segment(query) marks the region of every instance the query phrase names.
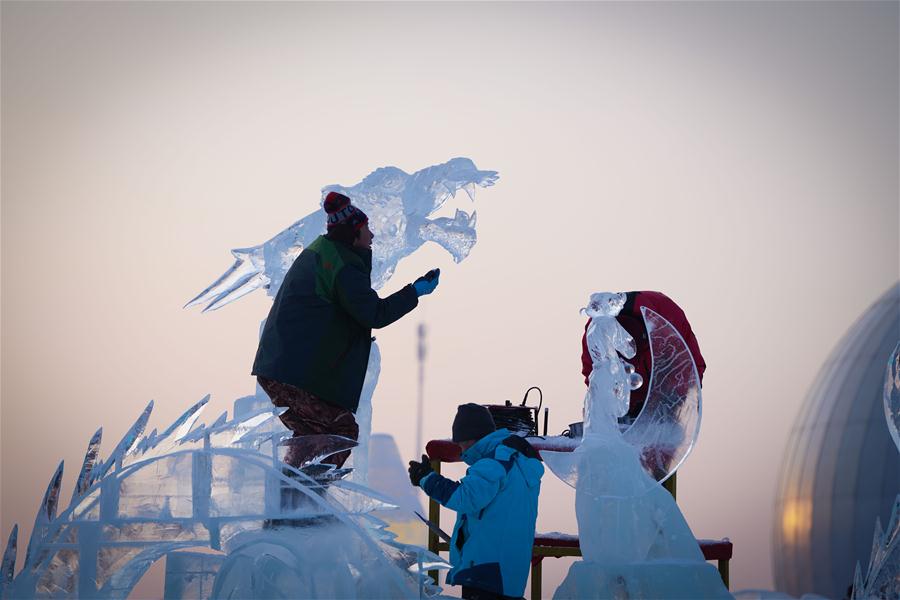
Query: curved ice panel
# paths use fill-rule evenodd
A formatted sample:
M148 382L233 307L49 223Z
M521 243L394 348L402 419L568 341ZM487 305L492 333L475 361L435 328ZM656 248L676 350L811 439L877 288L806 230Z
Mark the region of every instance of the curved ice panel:
M691 452L699 434L701 419L701 394L700 379L692 356L687 345L675 327L659 314L646 307L641 307L649 337L653 367L649 384L649 389L643 409L634 422L624 433L624 439L641 453L641 462L647 472L658 481L662 482L674 473Z

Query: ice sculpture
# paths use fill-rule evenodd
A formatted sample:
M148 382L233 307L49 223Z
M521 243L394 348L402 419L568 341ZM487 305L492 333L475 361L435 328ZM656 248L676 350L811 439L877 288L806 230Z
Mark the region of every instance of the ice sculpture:
M865 577L862 575L861 565L857 563L854 576L852 600L861 600L875 598L883 600L900 600L900 493L895 499L887 529L882 529L880 518L876 518L872 549ZM899 452L900 450L900 436L897 431L900 426L900 343L899 341L887 363L883 398L886 422Z
M370 227L375 235L373 246L372 284L374 289L380 289L393 273L400 259L411 254L427 241L433 241L445 249L457 263L465 259L476 241L476 214L457 209L454 218L429 218L462 188L473 202L476 186L486 187L494 184L498 177L496 171L479 171L470 159L461 157L408 174L397 167L380 167L354 186L329 185L323 188L318 208L269 240L257 246L231 250L236 262L226 272L188 303L186 307L205 303L204 311L217 309L261 287L265 287L270 298L275 296L289 267L303 249L325 231L325 215L320 205L329 191L337 191L346 195L368 215Z
M197 423L208 397L191 407L162 434L142 435L152 408L152 402L104 463L98 460L100 432L91 439L70 505L57 516L62 464L54 473L39 509L22 568L15 574L18 528L13 528L0 567L0 598L125 598L150 565L168 554L166 598L374 597L414 598L438 593L425 570L450 566L421 547L400 543L371 512L391 508L391 500L363 486L341 480L342 471L320 461L356 443L336 435L315 447L326 449L296 470L281 462L288 444L305 444L304 438L289 439L277 419L278 409L267 409L229 420L219 417L209 426ZM215 551L203 554L179 552L199 545ZM312 567L331 566L327 576Z
M624 368L617 376L617 415L627 411L628 396L621 396L626 386L635 389L640 385L650 386L640 415L623 431L623 438L638 451L643 467L651 477L660 482L671 476L690 454L699 433L701 418L701 402L700 379L688 347L675 327L652 309L641 307L649 338L651 354L654 367L650 381L642 382L629 363L622 361ZM635 352L633 341L624 329L610 329L610 335L622 337L611 346L590 350L610 359L610 364L616 369L615 352L631 358ZM557 471L557 476L570 485L576 487L577 471L565 473ZM591 305L581 312L591 315L598 309L592 305L600 301L594 294ZM622 350L617 349L615 343L621 346ZM569 467L574 465L563 461Z
M625 294L592 294L588 307L582 310L592 318L586 336L593 363L585 405L585 425L582 443L574 452L541 452L546 464L559 476L576 488L576 514L583 560L573 564L567 576L555 593L554 598L730 598L715 568L705 562L696 540L670 494L654 479L642 463L641 451L624 439L616 419L627 412L630 391L641 384L618 354L628 357L634 356L633 340L615 319L624 304ZM671 389L680 389L683 394L699 394L695 367L691 370L679 368L673 372L695 375L681 380ZM655 332L674 330L662 317L649 311L644 315L653 319ZM673 350L672 355L680 360L693 360L679 336L684 352ZM654 360L654 378L660 365ZM667 445L660 452L669 453L672 449ZM662 434L667 444L671 435Z

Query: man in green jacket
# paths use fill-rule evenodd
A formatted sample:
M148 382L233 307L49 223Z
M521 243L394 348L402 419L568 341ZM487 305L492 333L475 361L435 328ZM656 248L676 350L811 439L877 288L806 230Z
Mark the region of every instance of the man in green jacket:
M295 436L331 434L357 439L359 431L354 415L357 409L368 363L372 341L371 330L387 326L414 309L420 296L430 294L439 282L439 270L434 270L386 298L380 298L371 286L373 232L369 229L367 216L351 203L350 197L330 191L322 205L327 215L327 232L304 249L289 269L277 294L262 332L252 372L276 406L288 408L280 418ZM296 468L319 453L319 448L295 445L290 447L285 461ZM328 461L340 468L350 455L348 451L330 456Z

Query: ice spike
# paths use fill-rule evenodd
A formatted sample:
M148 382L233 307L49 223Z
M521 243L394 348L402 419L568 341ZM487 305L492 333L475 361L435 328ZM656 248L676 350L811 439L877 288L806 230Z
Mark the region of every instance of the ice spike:
M73 505L87 490L90 486L91 480L91 474L99 458L99 450L102 437L102 426L94 434L90 440L85 455L83 463L75 484L70 505Z
M200 415L203 409L210 399L210 395L208 394L187 410L166 429L157 439L159 442L165 440L174 433L174 440L178 441L188 433Z
M103 478L115 464L131 450L140 437L145 428L155 403L151 400L139 417L112 452L107 460L92 478L92 482Z
M49 483L42 502L37 513L26 553L25 566L30 565L34 558L33 553L36 552L47 532L47 527L52 520L55 519L59 496L60 487L64 468L64 461L61 461L56 470Z
M5 551L0 566L0 598L5 598L5 592L9 587L13 580L17 551L18 525L16 524L11 531Z

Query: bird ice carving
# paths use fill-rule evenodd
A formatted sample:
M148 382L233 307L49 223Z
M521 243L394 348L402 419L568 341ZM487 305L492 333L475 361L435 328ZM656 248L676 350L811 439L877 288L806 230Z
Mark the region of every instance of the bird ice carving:
M327 192L337 191L346 195L368 215L374 234L372 280L373 289L378 289L391 277L400 259L411 254L427 241L435 242L446 250L458 264L466 257L476 242L476 214L457 209L454 217L429 218L462 188L473 202L476 186L488 187L498 180L498 172L478 170L471 159L458 157L441 164L430 166L411 174L393 166L378 168L354 186L329 185L321 189L320 207ZM231 268L184 306L205 304L204 311L217 309L261 287L266 289L269 296L274 297L289 267L303 249L325 231L325 212L319 208L260 245L232 250L235 260Z

